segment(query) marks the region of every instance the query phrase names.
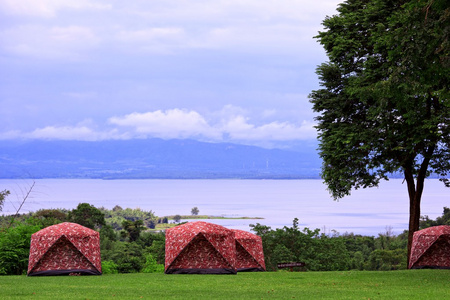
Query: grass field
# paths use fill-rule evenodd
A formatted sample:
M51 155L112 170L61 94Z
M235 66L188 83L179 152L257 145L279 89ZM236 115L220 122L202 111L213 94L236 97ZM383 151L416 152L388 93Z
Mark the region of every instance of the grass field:
M311 272L282 272L240 273L236 275L167 275L159 273L147 274L121 274L97 276L32 277L20 276L0 276L0 299L7 299L419 299L450 299L450 270L406 270L385 272L377 271Z

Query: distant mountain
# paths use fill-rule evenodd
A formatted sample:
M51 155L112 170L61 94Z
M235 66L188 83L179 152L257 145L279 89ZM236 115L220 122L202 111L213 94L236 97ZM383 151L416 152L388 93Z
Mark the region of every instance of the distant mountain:
M148 139L147 140L101 141L92 142L84 141L42 141L38 140L22 141L0 141L0 178L100 178L104 179L141 178L169 178L173 179L196 178L290 179L299 178L318 178L321 163L316 151L317 145L306 144L294 151L271 149L227 143L207 143L190 140L176 140Z

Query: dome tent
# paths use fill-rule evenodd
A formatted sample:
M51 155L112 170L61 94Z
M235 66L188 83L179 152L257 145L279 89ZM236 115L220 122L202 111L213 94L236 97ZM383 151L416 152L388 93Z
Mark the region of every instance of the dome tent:
M236 267L238 272L249 271L265 271L264 255L261 237L246 231L242 230L233 229L235 234L236 248Z
M408 269L424 268L435 268L450 269L450 226L445 225L426 228L415 232L413 236L410 259Z
M180 225L166 230L165 259L165 274L236 274L236 250L235 245L234 232L222 226L201 221L197 221Z
M68 275L72 274L95 275L101 275L100 238L98 232L75 223L66 222L44 228L31 236L30 252L27 276L52 275Z

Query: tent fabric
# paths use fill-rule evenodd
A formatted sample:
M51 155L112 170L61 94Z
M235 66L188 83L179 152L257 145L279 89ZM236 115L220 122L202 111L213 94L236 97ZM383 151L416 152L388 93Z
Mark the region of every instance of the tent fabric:
M234 232L222 226L202 221L198 221L180 225L166 230L165 259L165 274L236 274L236 249L235 245Z
M262 239L261 237L246 231L242 230L233 229L235 234L236 248L236 257L237 255L236 267L238 272L249 271L266 271L263 248L262 243Z
M68 275L72 273L80 274L97 275L101 275L100 238L98 232L75 223L65 222L45 228L33 234L31 238L29 261L27 274L30 276L37 275Z
M427 228L414 233L413 238L409 266L410 269L419 268L446 268L450 269L450 226L446 225L441 225Z

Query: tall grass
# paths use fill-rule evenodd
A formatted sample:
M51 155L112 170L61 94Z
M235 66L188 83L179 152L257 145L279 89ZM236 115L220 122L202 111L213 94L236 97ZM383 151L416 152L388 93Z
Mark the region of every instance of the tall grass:
M276 272L254 273L239 273L235 275L166 275L161 273L141 274L117 274L98 276L36 277L16 276L0 276L0 299L7 299L450 299L450 270L405 270L384 272L377 271L315 272Z

